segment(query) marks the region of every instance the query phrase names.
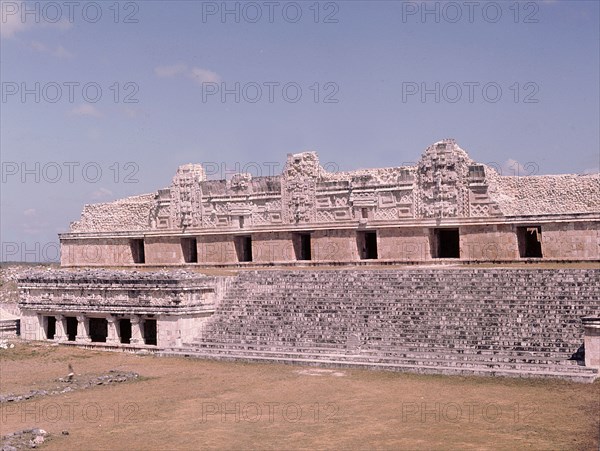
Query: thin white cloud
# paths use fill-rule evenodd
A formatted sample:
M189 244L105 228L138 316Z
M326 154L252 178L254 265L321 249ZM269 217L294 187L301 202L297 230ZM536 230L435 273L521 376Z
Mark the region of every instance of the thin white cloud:
M125 107L121 108L121 110L124 115L129 118L132 119L139 117L142 113L139 109L132 107Z
M113 194L113 192L106 188L102 187L97 190L93 191L91 195L92 199L97 200L110 198Z
M539 175L539 165L534 162L530 162L522 163L515 159L509 158L500 166L501 174L505 176L530 176Z
M30 42L30 47L34 50L40 53L49 54L59 58L64 59L73 57L74 55L61 45L56 46L54 49L50 48L42 42L34 40Z
M81 104L71 110L71 114L79 116L102 117L102 113L92 104Z
M74 55L66 49L61 45L58 45L56 49L52 52L53 55L64 59L68 58L72 58Z
M17 33L21 33L39 28L49 28L64 31L73 27L73 24L64 18L56 22L50 22L43 20L36 22L35 15L31 14L24 19L19 10L21 2L8 2L2 1L0 4L2 10L2 14L0 30L0 36L3 38L14 38ZM16 13L15 10L12 8L16 8Z
M172 77L177 75L182 74L187 71L187 66L184 64L174 64L176 65L163 66L159 66L154 69L155 74L159 77L162 78Z
M30 24L22 21L20 14L11 14L4 9L8 7L6 2L2 2L0 5L2 9L2 22L0 28L0 36L4 38L12 38L16 33L25 31L26 29L30 28Z
M180 62L179 64L160 66L155 67L154 71L157 76L161 78L169 78L181 75L189 78L200 84L212 82L216 83L221 81L221 77L215 72L205 68L195 67L189 69L187 65Z
M42 43L38 41L31 41L30 46L32 49L41 53L47 52L49 50L48 49L45 44Z
M212 71L205 69L195 67L191 70L190 77L195 81L200 84L205 83L217 83L221 80L220 76L216 73Z
M30 208L23 211L23 215L27 217L31 217L36 216L37 211L33 208Z

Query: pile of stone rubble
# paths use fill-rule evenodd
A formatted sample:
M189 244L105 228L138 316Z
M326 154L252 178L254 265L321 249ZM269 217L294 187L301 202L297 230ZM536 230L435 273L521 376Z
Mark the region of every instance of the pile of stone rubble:
M2 436L1 451L14 451L31 448L36 448L45 442L49 439L49 434L45 430L38 428L31 428L7 434Z
M76 376L70 380L68 378L59 378L56 380L60 385L47 389L35 389L21 395L12 394L0 395L0 403L17 402L50 395L56 395L89 388L100 385L109 385L139 379L139 373L116 370L111 370L106 374L87 376Z

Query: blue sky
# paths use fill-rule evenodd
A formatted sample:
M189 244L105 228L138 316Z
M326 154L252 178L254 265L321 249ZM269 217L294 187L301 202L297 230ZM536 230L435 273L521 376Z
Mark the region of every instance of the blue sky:
M239 167L259 176L280 172L287 154L314 149L330 170L390 166L416 161L429 144L451 136L477 161L493 164L507 174L597 172L600 157L599 30L599 1L475 2L342 1L338 2L201 2L192 1L86 2L18 2L2 0L1 43L2 260L47 260L56 255L57 234L68 230L69 221L77 220L83 205L149 192L168 185L178 165L190 162L205 163L212 178L221 178Z

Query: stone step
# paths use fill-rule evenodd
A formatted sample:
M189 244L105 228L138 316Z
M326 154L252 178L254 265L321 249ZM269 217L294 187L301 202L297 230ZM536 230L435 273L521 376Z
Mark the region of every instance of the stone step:
M208 359L237 361L281 363L332 367L345 368L360 368L377 369L425 374L470 375L516 377L557 378L566 379L574 381L592 383L598 376L598 370L575 366L566 371L558 370L553 366L544 365L530 366L525 368L491 367L487 365L474 365L470 367L458 366L433 365L419 362L418 364L411 363L371 362L353 360L327 359L321 359L301 354L296 357L287 357L263 355L250 355L246 353L231 353L225 354L212 351L208 352L199 352L195 350L165 350L159 354L167 356L183 356Z
M372 349L355 351L338 348L320 348L291 346L287 347L279 345L271 346L251 344L214 343L206 342L201 342L183 345L187 348L199 350L220 350L231 352L263 353L276 355L283 354L294 354L326 356L343 356L344 359L351 358L383 360L414 359L420 360L427 359L443 361L484 362L522 364L551 364L571 366L580 364L575 360L569 360L567 355L559 356L542 356L529 353L524 354L500 352L488 353L473 352L455 353L442 349L428 351L400 349L389 349L385 351Z
M211 358L260 360L332 365L362 365L370 367L408 368L412 371L484 373L565 375L576 378L590 379L590 369L579 367L577 361L569 360L584 341L580 317L600 310L600 270L554 269L455 269L422 268L407 270L379 269L375 270L255 271L240 273L237 283L231 286L212 318L207 323L201 338L189 344L185 352L198 353Z

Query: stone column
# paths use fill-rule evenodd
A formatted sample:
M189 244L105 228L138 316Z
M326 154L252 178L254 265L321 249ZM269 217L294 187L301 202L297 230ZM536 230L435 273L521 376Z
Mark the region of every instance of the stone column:
M117 327L117 319L111 315L106 318L108 325L107 333L107 337L106 344L120 344L120 339Z
M600 316L590 316L582 318L584 330L585 363L586 366L600 369Z
M133 345L144 345L143 328L143 320L138 316L132 316L131 319L131 338L130 343Z
M54 340L57 341L63 341L67 340L66 331L66 318L61 314L57 314L59 315L55 315L56 322L56 326Z
M91 338L89 334L89 319L84 315L82 314L77 316L78 324L77 331L76 342L85 343L91 342Z

